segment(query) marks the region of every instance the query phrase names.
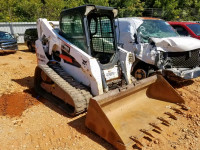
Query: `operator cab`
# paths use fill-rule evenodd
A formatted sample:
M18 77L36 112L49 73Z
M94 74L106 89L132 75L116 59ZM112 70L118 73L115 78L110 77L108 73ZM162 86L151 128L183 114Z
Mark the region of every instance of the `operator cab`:
M91 56L97 59L102 65L111 64L116 64L117 52L116 54L117 48L117 44L115 39L114 19L117 14L118 10L110 7L106 7L91 5L85 5L83 6L77 7L72 9L68 9L61 12L60 25L61 32L64 37L70 42Z

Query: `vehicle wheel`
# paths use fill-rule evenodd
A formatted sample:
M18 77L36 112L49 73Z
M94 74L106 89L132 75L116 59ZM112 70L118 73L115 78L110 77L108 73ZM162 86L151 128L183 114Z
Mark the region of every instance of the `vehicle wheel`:
M31 44L28 44L28 48L31 53L32 51L33 53L34 49Z
M147 71L144 69L139 68L135 70L134 74L133 74L136 79L139 80L143 79L147 77Z
M134 68L131 74L132 74L133 78L134 77L136 78L134 79L141 80L148 77L149 76L151 76L153 72L150 71L153 70L149 68L151 68L148 64L141 62L139 62Z

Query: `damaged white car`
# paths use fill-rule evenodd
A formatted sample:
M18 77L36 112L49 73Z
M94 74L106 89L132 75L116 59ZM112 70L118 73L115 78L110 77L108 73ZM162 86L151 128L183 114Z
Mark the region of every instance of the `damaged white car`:
M164 20L153 18L140 18L132 17L130 18L122 18L116 19L115 23L117 28L116 29L118 40L118 44L125 49L134 53L136 57L136 60L133 64L132 71L132 75L137 79L142 79L147 77L157 72L161 72L163 76L175 75L185 79L191 79L200 76L200 41L191 37L180 37L176 31L166 22Z

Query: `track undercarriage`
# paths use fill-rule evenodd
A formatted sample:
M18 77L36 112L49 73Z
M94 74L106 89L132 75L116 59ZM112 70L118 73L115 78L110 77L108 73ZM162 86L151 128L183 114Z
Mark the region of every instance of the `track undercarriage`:
M88 88L74 80L71 76L66 73L58 63L50 63L47 65L40 65L36 68L35 75L35 90L44 97L53 101L59 104L59 107L63 107L63 108L67 113L71 115L75 115L79 114L83 112L87 109L89 101L89 100L92 96L90 93Z

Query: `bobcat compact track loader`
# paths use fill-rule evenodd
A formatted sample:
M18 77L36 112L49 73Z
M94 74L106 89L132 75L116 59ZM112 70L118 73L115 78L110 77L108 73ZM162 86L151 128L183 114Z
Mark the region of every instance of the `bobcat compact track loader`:
M60 32L52 27L53 22L50 22L45 19L38 19L37 25L38 35L38 39L36 42L36 52L38 64L35 70L35 78L34 83L35 89L39 94L57 104L70 115L76 115L85 111L88 109L86 120L86 126L105 139L119 149L130 149L134 143L138 144L138 139L149 130L156 127L160 123L167 122L168 117L171 116L181 108L177 103L184 103L183 99L179 96L171 86L160 76L153 76L148 78L134 83L130 74L132 65L135 60L135 55L121 48L117 47L114 20L117 15L117 9L106 7L91 5L86 5L75 8L62 11L60 18Z

